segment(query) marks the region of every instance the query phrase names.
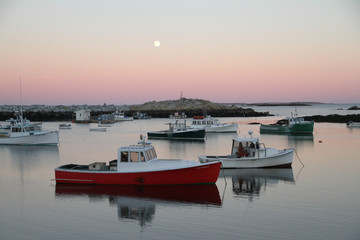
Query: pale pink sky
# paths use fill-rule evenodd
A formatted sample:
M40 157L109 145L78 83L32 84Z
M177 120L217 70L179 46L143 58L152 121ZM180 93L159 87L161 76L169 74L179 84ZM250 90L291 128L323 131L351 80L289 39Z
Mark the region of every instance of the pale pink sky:
M276 102L303 101L360 103L360 3L355 0L313 0L293 1L284 0L214 1L189 0L179 1L109 1L66 0L62 1L30 0L9 0L0 2L0 104L20 104L19 77L22 79L23 104L125 104L140 103L155 100L179 99L181 90L186 98L199 98L217 102ZM157 48L152 44L158 39L162 45Z

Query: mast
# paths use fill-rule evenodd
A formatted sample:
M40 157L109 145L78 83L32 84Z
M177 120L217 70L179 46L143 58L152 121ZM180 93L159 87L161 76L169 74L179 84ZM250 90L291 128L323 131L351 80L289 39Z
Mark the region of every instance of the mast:
M22 106L23 104L22 100L23 102L22 97L22 83L21 76L19 77L20 85L20 117L22 128L22 132L24 127L23 114L23 110Z

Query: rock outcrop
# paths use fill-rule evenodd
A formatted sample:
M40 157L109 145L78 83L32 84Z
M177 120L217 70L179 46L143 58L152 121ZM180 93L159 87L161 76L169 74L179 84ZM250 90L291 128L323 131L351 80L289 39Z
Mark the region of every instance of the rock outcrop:
M327 115L325 116L321 115L305 116L304 119L308 121L321 122L341 123L348 123L349 121L360 122L360 114L352 114L346 115L330 114L332 115Z
M132 115L138 112L146 113L154 118L167 118L176 112L184 112L189 117L200 115L211 115L215 117L244 117L267 116L271 115L267 112L256 112L250 108L243 108L235 106L236 105L214 103L206 100L181 98L180 100L155 101L148 102L140 105L109 105L105 104L101 105L73 105L69 106L59 105L55 106L39 105L23 106L24 117L25 117L32 121L70 121L75 119L75 111L82 109L86 109L90 111L92 117L104 114L110 114L120 109L125 110L126 115ZM0 107L0 121L3 121L14 116L14 112L20 110L20 106L14 105L4 105Z

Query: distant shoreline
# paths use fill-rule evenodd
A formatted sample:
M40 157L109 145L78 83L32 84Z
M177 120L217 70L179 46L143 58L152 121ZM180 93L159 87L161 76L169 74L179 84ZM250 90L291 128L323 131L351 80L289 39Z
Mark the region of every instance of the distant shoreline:
M207 100L199 99L193 99L181 98L177 100L153 101L138 105L116 105L112 104L94 105L58 105L54 106L50 105L26 105L22 106L23 112L25 117L32 121L70 121L75 120L75 111L83 109L90 111L92 119L96 119L98 115L107 114L112 114L119 110L125 111L126 116L131 116L138 112L145 113L154 118L167 118L176 112L181 113L185 113L188 117L208 115L215 117L260 117L273 116L269 111L259 112L255 111L251 106L257 107L298 106L311 106L315 104L328 104L330 103L310 102L283 102L261 103L214 103ZM338 122L345 123L349 121L360 121L360 114L339 115L335 114L325 116L319 115L304 117L308 120L312 120L316 122ZM15 111L20 111L20 105L0 105L0 121L4 121L13 117ZM352 106L347 110L360 110L359 106Z
M271 102L269 103L224 103L222 104L237 105L255 106L275 106L311 106L315 104L326 104L328 103L314 102Z

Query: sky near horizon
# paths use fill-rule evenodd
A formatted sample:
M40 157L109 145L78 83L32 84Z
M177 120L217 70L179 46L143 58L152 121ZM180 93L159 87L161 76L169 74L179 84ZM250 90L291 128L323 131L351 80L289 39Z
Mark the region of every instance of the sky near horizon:
M75 104L129 104L178 99L182 91L184 97L205 99L215 102L237 102L241 103L306 101L348 103L360 103L360 1L356 0L216 0L183 0L179 1L157 0L146 1L132 0L63 0L59 1L37 0L0 0L0 104L20 104L20 78L22 87L22 104L68 105ZM160 47L154 46L154 41L160 41Z

